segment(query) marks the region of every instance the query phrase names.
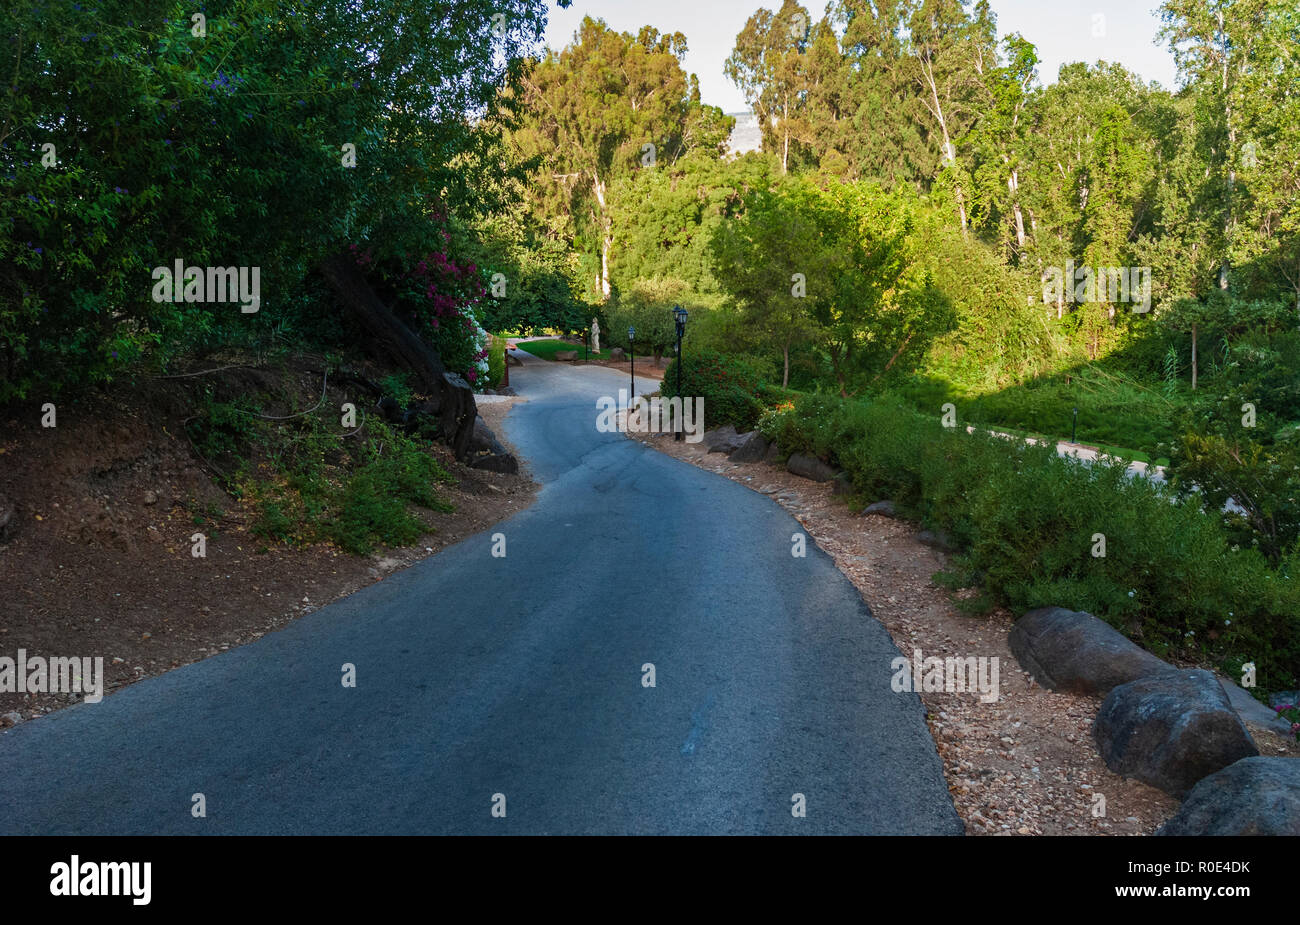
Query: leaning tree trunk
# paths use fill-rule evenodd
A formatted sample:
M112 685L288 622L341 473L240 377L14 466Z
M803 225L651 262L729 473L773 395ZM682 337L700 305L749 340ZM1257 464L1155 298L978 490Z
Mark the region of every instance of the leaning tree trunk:
M463 461L467 458L477 413L472 389L462 377L446 370L437 352L399 318L375 293L350 256L340 253L322 262L319 270L343 304L352 311L384 350L414 374L421 389L432 396L428 411L437 417L441 436L453 450L457 459Z

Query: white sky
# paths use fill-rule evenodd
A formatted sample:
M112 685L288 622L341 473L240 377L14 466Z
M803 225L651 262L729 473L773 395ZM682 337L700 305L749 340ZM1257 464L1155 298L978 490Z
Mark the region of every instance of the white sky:
M1172 53L1155 38L1160 25L1156 0L989 0L997 17L999 38L1016 31L1035 44L1040 58L1039 73L1043 83L1054 83L1061 64L1076 61L1118 61L1147 80L1154 80L1173 90L1176 74ZM545 39L548 45L558 49L569 43L585 15L603 19L615 30L634 33L647 23L662 32L682 31L687 37L689 50L684 67L699 76L703 101L731 113L748 109L742 96L721 71L747 18L758 8L779 9L781 0L654 0L648 3L631 0L576 0L568 10L552 7ZM825 2L802 0L815 19L820 18ZM1104 17L1096 23L1101 37L1094 37L1094 16Z

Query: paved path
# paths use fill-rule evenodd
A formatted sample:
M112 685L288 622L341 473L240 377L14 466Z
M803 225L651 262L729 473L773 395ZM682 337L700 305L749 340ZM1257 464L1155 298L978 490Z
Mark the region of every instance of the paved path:
M852 586L814 546L805 558L791 557L791 536L800 526L769 499L595 426L597 394L614 394L627 377L598 367L571 368L526 357L511 382L529 401L512 409L506 429L544 487L532 509L255 642L0 734L0 833L954 833L960 830L917 696L890 691L891 661L899 653ZM356 689L339 684L344 662L356 665ZM205 794L207 817L191 816L192 794ZM506 558L490 555L495 532L506 536ZM493 794L505 794L506 818L491 816ZM790 813L795 793L806 796L807 818ZM655 665L656 687L642 687L642 666Z

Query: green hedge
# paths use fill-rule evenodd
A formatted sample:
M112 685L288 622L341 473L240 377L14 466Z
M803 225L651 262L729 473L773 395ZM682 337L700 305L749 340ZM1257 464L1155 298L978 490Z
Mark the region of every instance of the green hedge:
M1092 612L1156 654L1176 660L1213 661L1234 677L1245 662L1255 662L1261 690L1294 689L1300 672L1300 555L1294 552L1274 570L1256 549L1234 547L1218 518L1206 515L1195 497L1178 503L1169 490L1143 479L1128 479L1121 463L1086 465L1058 456L1054 449L942 426L938 416L927 418L891 400L868 403L809 394L763 416L759 427L786 452L811 452L843 468L866 500L887 497L931 527L944 529L964 551L953 562L966 584L982 583L992 598L1018 612L1050 604ZM1105 557L1093 556L1095 533L1105 535Z
M686 352L682 359L682 383L680 395L691 397L704 397L705 426L710 429L730 423L742 432L754 428L763 409L759 396L764 387L760 372L746 360L709 351ZM677 396L677 361L675 357L667 366L660 391L663 397Z

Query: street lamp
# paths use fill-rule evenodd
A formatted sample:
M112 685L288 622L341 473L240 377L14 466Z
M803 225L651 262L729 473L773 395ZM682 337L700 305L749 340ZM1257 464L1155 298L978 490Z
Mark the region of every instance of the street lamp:
M631 398L635 399L634 351L634 346L635 330L633 326L629 326L628 331L629 353L631 376Z
M1071 444L1076 443L1078 407L1073 408L1072 431Z
M688 312L678 304L673 310L677 343L677 395L684 404L685 399L682 395L682 342L688 318ZM684 439L684 432L680 420L676 422L675 433L675 440L679 441ZM679 415L683 412L679 411Z

